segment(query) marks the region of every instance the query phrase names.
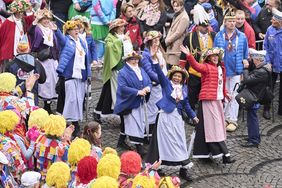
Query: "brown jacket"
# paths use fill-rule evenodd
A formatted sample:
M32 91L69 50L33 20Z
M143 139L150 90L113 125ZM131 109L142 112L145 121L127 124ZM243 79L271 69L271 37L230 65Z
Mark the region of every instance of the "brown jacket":
M189 26L189 18L185 10L183 10L178 16L173 19L171 26L169 30L166 38L165 41L167 48L167 63L174 65L178 65L180 56L180 46L183 42L185 36L186 30Z

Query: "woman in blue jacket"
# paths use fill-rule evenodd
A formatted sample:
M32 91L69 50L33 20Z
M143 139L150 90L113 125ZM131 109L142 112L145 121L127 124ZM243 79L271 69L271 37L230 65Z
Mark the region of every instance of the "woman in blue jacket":
M153 66L154 67L158 76L159 82L162 88L162 99L157 102L157 105L160 110L157 119L157 131L153 130L153 138L151 143L146 161L152 163L157 160L162 160L162 165L169 166L181 166L179 174L181 178L191 181L191 177L188 173L189 159L187 149L185 131L185 125L182 116L184 110L190 118L193 119L194 123L198 123L199 120L196 116L195 112L192 110L188 101L188 93L187 87L184 83L188 76L187 71L177 66L173 66L171 70L169 70L168 74L168 78L164 75L160 66L155 60Z
M79 36L79 22L75 21L67 21L64 25L63 29L65 36L64 36L58 31L55 33L58 35L62 50L60 56L59 60L59 64L56 70L59 76L63 78L65 82L65 102L63 110L63 115L65 119L75 125L75 130L73 134L75 136L77 135L80 129L77 121L81 121L83 118L83 104L84 98L86 91L87 85L87 81L91 74L90 64L88 54L87 46Z
M149 92L150 92L151 88L151 81L149 77L145 71L138 65L139 60L141 57L134 51L127 55L123 58L125 62L124 66L120 71L118 75L117 100L115 105L114 112L116 114L122 115L124 123L125 130L125 134L129 136L129 140L136 145L137 152L142 156L144 155L143 147L144 139L144 134L147 127L148 129L148 123L146 126L145 116L146 116L143 102Z

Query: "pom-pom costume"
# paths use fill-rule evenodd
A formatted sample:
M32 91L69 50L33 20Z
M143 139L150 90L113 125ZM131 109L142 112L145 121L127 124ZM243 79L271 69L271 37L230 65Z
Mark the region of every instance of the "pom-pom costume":
M70 179L70 169L66 163L61 162L57 162L53 164L52 164L49 169L46 176L46 185L49 187L62 188L66 188Z
M107 176L103 176L98 178L90 184L90 188L117 188L119 187L117 182L114 178Z
M117 180L120 173L121 164L120 160L118 156L113 154L108 154L101 158L98 164L97 169L98 177L105 176L109 176Z

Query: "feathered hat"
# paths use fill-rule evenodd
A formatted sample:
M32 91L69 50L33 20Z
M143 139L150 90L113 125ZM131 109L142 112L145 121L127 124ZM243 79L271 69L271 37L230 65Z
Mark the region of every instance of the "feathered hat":
M98 178L90 184L90 188L118 188L118 184L117 180L111 177L105 176L103 176Z
M225 11L224 16L225 21L227 19L236 19L236 15L234 9L230 8L229 8Z
M66 122L63 116L57 115L50 115L49 118L48 122L45 124L44 128L46 135L54 136L59 137L61 137L63 134L66 127Z
M34 126L38 128L40 130L44 130L45 125L49 122L49 115L47 111L41 108L37 109L31 112L29 118L28 123L28 127L31 128Z
M221 62L224 55L224 50L221 48L216 47L212 48L209 48L205 50L202 54L202 57L203 61L206 61L209 56L212 55L218 55L219 59L218 61Z
M128 151L122 154L120 159L121 161L121 172L122 172L128 175L134 175L134 176L139 173L140 173L141 170L142 160L140 156L137 152L132 151Z
M90 155L91 151L91 144L86 140L82 138L77 138L71 143L68 152L68 161L71 166L76 166L79 161L83 158Z
M195 25L204 26L208 26L209 24L209 16L207 12L205 10L200 4L196 4L193 9L192 11L193 15L193 20Z
M6 92L4 93L10 93L15 89L16 85L16 79L15 75L14 75L10 73L0 73L0 93Z
M11 4L8 7L8 8L10 11L10 12L14 13L21 12L25 12L31 5L29 1L27 0L13 0Z
M50 167L47 172L46 179L46 183L49 187L62 188L66 188L71 177L70 173L70 169L68 165L66 163L62 162L54 162Z
M16 126L19 123L20 119L19 117L14 111L10 110L5 110L7 111L1 111L0 114L0 132L1 134L5 134L6 132L14 130Z
M83 158L78 162L77 168L77 172L76 175L79 179L79 183L80 182L84 184L87 184L94 179L96 179L97 175L97 161L94 157L90 156L87 156Z
M120 160L118 156L113 154L108 154L106 155L100 159L98 165L97 169L98 177L104 176L108 176L113 178L117 180L119 176L120 172L121 164Z

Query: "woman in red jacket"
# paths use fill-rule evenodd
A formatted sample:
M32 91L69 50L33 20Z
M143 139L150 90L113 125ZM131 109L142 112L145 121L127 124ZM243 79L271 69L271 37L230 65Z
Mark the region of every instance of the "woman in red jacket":
M199 97L200 103L198 114L199 119L199 123L196 127L196 134L195 138L193 154L193 158L212 159L222 157L223 159L223 163L232 163L236 160L231 160L227 147L225 143L226 137L226 131L224 115L223 108L223 101L225 98L229 99L225 86L226 76L224 64L222 61L223 53L223 49L217 48L212 48L208 49L204 52L202 56L204 63L202 64L197 63L193 56L190 52L188 48L181 46L181 51L186 54L187 60L192 67L202 75L201 82L201 89Z

